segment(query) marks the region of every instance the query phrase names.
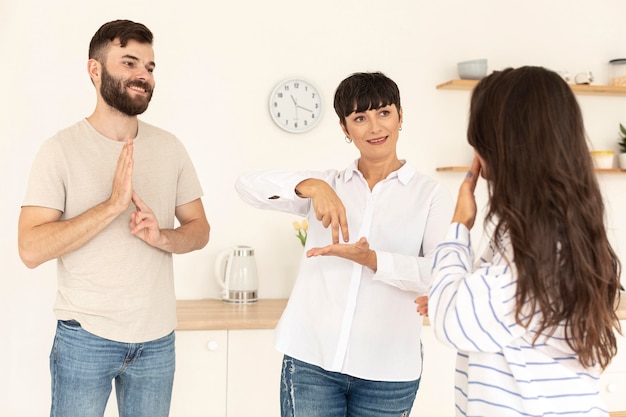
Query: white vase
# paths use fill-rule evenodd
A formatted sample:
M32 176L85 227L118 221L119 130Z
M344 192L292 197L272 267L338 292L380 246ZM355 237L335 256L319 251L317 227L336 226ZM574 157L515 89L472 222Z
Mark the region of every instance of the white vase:
M619 153L618 155L619 167L622 169L626 169L626 153Z

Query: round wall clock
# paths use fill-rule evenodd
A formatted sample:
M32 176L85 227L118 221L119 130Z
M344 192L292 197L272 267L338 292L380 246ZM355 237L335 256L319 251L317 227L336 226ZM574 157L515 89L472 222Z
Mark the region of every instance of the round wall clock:
M322 99L316 87L308 81L301 79L294 78L280 81L271 92L269 103L269 111L274 122L281 128L292 133L299 133L307 131L314 127L320 119L322 111Z

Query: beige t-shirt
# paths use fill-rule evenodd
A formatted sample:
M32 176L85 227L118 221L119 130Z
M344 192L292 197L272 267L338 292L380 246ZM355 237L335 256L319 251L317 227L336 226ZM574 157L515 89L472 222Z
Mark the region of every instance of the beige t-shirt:
M176 327L176 314L172 254L153 247L129 233L130 213L136 209L132 203L129 208L89 242L78 249L57 259L58 290L54 310L58 320L78 320L85 330L104 338L121 342L138 343L157 339L170 333ZM109 139L97 132L86 119L57 133L43 144L34 161L23 205L53 208L63 212L61 220L70 219L109 198L117 162L124 143ZM170 133L140 121L134 144L133 186L138 195L154 212L162 229L175 228L175 207L202 197L202 189L190 158L182 143Z

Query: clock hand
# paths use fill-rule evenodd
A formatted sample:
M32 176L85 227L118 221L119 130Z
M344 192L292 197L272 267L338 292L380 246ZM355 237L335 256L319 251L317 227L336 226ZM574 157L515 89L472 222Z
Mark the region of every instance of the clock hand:
M305 107L298 105L295 106L302 109L303 109L309 112L313 112L313 111Z
M294 99L293 95L290 95L291 98L295 105L297 106L297 102L295 98Z

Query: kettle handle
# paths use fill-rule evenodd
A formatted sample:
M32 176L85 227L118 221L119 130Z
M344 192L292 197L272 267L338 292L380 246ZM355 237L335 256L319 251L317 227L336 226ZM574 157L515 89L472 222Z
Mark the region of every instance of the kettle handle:
M226 278L229 274L229 269L231 264L230 259L232 256L232 248L228 248L219 253L216 258L215 265L215 275L216 279L222 290L222 291L226 291ZM225 266L224 261L227 261Z

